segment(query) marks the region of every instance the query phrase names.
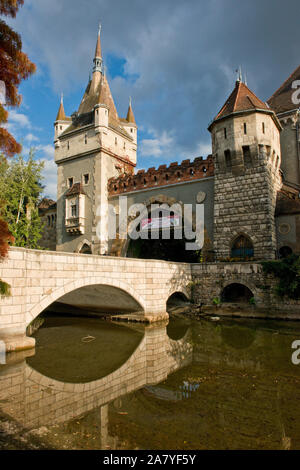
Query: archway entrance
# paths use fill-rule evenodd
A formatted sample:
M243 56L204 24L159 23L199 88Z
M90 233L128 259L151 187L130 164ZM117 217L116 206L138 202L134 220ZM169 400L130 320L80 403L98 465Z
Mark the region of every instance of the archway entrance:
M292 254L293 253L292 249L288 246L284 246L279 249L279 257L282 258L286 258Z
M254 296L251 290L246 286L242 284L236 283L232 283L225 287L222 293L222 301L225 302L229 302L248 303Z
M141 235L137 240L130 239L126 255L127 257L149 259L159 259L167 261L184 262L199 262L200 250L186 250L186 244L194 242L195 238L192 240L187 240L184 236L183 216L182 215L162 206L150 212L150 208L135 230Z

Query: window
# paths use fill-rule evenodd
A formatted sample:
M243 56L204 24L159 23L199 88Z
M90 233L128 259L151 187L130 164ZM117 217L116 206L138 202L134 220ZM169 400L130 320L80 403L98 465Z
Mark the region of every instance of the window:
M227 139L227 131L225 127L224 130L224 138Z
M85 134L85 144L87 144L87 134Z
M70 189L73 185L74 180L72 176L71 178L68 178L68 186Z
M130 132L133 133L133 129L131 127Z
M177 175L178 180L181 176L180 172L178 170Z
M126 143L124 141L123 146L124 151L126 148Z
M157 183L157 178L158 177L154 176L154 182Z
M85 185L88 185L89 183L89 174L84 174L83 177L83 181Z
M166 181L168 181L169 178L167 173L165 176Z
M265 133L265 124L263 121L262 126L262 131L264 135Z
M146 179L145 180L145 177L143 182L145 186L147 183Z
M235 240L232 246L231 251L231 256L232 258L247 259L252 258L254 255L254 250L253 245L249 237L248 237L244 235L240 235Z
M60 130L62 130L62 126L60 126Z
M74 203L72 203L71 206L71 217L77 217L77 205Z
M194 174L194 170L192 167L190 170L190 175L193 176Z
M247 134L247 125L248 124L244 123L244 134Z
M231 155L230 150L226 150L224 151L225 161L226 167L227 169L231 168L232 163L231 162Z
M117 145L117 138L115 138L115 145Z
M242 147L243 153L244 163L245 167L249 167L252 166L252 162L251 158L250 147L248 146L244 146Z
M70 145L69 140L67 143L67 148L69 151Z

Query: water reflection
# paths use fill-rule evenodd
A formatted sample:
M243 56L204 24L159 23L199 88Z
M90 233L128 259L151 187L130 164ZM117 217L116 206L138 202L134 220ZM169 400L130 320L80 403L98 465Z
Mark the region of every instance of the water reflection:
M299 368L291 363L291 343L300 337L300 323L240 320L229 320L192 322L171 320L169 325L142 327L138 325L108 325L97 319L97 325L78 319L79 324L67 319L56 336L57 324L49 322L48 334L42 329L38 332L36 356L25 358L24 353L9 356L10 363L0 368L0 415L4 414L17 422L29 432L37 433L51 448L187 449L300 449L300 424ZM97 338L93 341L78 346L79 339L91 336ZM64 366L60 366L57 357L64 355ZM82 359L84 368L77 364Z

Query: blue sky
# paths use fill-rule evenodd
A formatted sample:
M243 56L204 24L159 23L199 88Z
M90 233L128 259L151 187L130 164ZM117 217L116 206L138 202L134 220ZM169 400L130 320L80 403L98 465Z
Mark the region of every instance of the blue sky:
M53 159L53 124L59 106L60 92L64 93L65 112L69 115L78 108L91 71L99 20L102 24L102 49L108 78L120 118L126 115L129 96L132 96L133 108L138 126L138 169L209 154L210 150L210 136L206 127L232 91L236 76L235 71L240 64L247 75L248 86L262 99L266 100L299 64L298 22L300 7L298 0L287 0L284 5L278 0L242 2L235 0L152 0L92 0L87 3L79 0L26 0L16 19L9 22L22 36L24 50L37 65L37 73L19 87L24 99L21 107L10 112L9 128L23 144L25 155L31 146L36 146L37 157L45 161L45 194L56 199L56 169Z

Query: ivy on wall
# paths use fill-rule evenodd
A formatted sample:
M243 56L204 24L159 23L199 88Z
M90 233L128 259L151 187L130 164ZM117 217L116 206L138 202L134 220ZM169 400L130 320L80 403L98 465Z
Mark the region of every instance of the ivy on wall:
M278 283L275 289L277 295L282 298L286 296L292 299L300 299L300 256L293 254L281 260L273 261L266 261L262 262L263 269L266 274L272 274L278 279Z

